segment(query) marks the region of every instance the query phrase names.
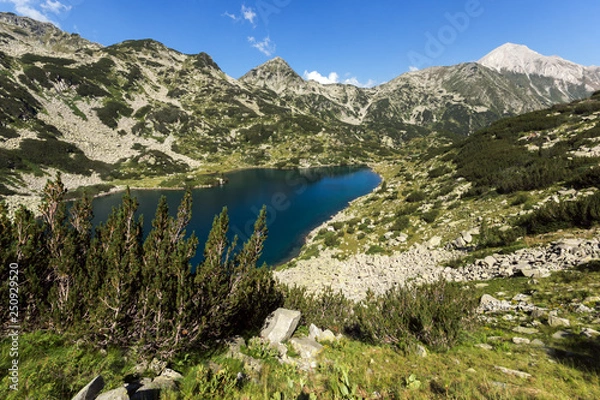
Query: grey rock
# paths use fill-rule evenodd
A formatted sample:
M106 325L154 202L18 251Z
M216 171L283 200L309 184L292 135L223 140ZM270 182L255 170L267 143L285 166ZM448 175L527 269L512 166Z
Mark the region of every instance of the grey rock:
M155 374L160 375L167 365L167 362L165 361L160 360L156 358L153 358L149 365L148 369L154 372Z
M327 329L326 330L322 332L319 336L316 337L316 340L320 342L334 342L338 340L336 336L331 330Z
M497 261L495 257L491 256L486 256L483 261L488 267L489 268L493 267L495 265Z
M101 394L94 400L129 400L130 398L127 389L123 387L121 387Z
M441 243L442 239L438 236L435 236L431 237L427 243L427 244L429 248L433 248L438 247Z
M545 345L545 343L539 339L535 339L531 341L531 345L533 346L540 347L544 347Z
M570 326L570 322L568 319L562 318L556 316L550 315L548 319L548 325L551 327L568 327Z
M513 337L512 340L513 343L518 344L530 344L530 339L519 337Z
M571 336L571 333L565 331L559 330L560 331L556 331L552 336L552 338L557 339L563 339L568 337Z
M162 388L158 384L154 385L153 383L148 383L150 384L145 385L140 388L131 396L131 400L160 400L160 395Z
M588 313L590 313L594 310L588 307L583 304L580 304L575 310L575 312L583 314Z
M591 328L586 328L588 327L581 329L581 335L585 336L589 338L593 338L599 336L600 336L600 332L597 331Z
M423 346L419 344L413 347L413 353L419 357L424 358L426 358L428 355L427 349Z
M183 375L171 369L167 368L161 373L160 377L174 381L177 381L183 379Z
M522 371L509 369L504 367L498 366L494 366L494 368L504 373L509 375L513 375L522 378L528 378L532 377L532 375L528 373Z
M99 393L101 392L105 385L103 377L100 375L98 375L83 388L74 396L72 400L94 400Z
M512 331L518 333L532 335L530 334L535 334L539 332L540 331L534 328L530 328L519 326L514 328L513 327Z
M260 334L260 337L267 339L270 343L275 344L280 343L290 338L294 332L301 318L301 313L298 311L279 308L268 317Z
M464 231L466 232L461 232L461 236L462 238L466 244L470 244L471 243L473 239L472 235L468 232Z
M533 319L543 319L547 318L548 314L549 313L545 310L539 309L535 309L531 311L531 314L530 314Z
M320 336L323 332L322 330L315 325L311 323L311 324L309 327L309 338L317 340L315 339Z
M492 350L493 348L494 347L488 344L480 343L481 344L477 344L474 346L485 350Z
M314 340L307 337L302 338L293 338L289 341L295 351L299 353L301 358L313 360L323 350L323 346Z

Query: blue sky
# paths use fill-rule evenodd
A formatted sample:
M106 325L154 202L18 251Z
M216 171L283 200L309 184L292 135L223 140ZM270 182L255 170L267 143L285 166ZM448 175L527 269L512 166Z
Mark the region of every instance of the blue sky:
M320 0L171 0L0 0L0 11L9 11L54 23L65 31L78 33L85 38L107 46L128 39L152 38L184 53L207 52L229 76L238 78L252 68L276 56L282 57L301 75L324 82L343 82L366 86L380 84L410 70L477 60L495 48L507 42L523 44L545 55L557 55L583 65L600 65L600 0L580 0L572 3L562 0L423 0L416 2L401 0Z

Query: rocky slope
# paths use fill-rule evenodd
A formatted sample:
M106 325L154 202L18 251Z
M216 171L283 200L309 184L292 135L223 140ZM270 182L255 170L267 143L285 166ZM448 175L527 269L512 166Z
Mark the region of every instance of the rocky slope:
M573 94L592 91L600 89L600 67L592 66L588 67L577 64L557 56L544 56L530 49L526 46L510 43L506 43L489 53L477 62L481 64L500 72L509 72L526 75L532 85L539 93L548 95L551 90L558 90L563 96L563 101L569 101L573 99ZM536 77L549 77L554 85L539 85L539 81L535 82Z

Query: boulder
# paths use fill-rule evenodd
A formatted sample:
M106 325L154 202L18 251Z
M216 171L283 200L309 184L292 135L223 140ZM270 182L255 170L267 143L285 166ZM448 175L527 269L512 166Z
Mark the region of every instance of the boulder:
M72 400L94 400L104 387L105 384L102 376L98 375L83 388L75 395Z
M442 239L438 236L435 236L431 237L427 243L427 244L429 248L433 248L438 247L441 243Z
M301 318L301 313L298 311L279 308L266 319L263 329L261 330L260 337L266 339L272 344L278 344L290 338L294 332Z
M96 396L96 400L129 400L130 398L127 389L123 387L122 387L100 394L97 398Z
M492 256L488 256L483 259L483 263L485 263L486 264L488 268L492 268L497 262L496 258Z
M468 232L464 231L466 232L461 232L461 236L465 243L469 244L471 243L473 239L472 235Z
M295 351L299 353L301 358L311 360L315 359L318 354L323 350L323 346L314 340L307 337L302 338L293 338L289 341Z

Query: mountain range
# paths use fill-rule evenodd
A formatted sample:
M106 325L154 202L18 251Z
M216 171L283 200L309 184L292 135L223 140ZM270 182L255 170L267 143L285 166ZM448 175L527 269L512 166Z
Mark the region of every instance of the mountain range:
M59 169L74 187L104 183L128 183L154 179L154 184L174 184L167 176L191 180L196 171L259 165L281 167L366 162L378 157L394 156L396 150L413 137L433 135L449 137L466 136L498 119L585 97L600 88L600 68L581 66L555 56L543 56L522 45L504 44L478 61L405 73L386 83L372 88L361 88L346 84L323 84L305 80L279 56L253 69L237 80L228 76L208 54L184 54L153 40L131 40L105 47L59 29L53 25L8 13L0 13L0 195L26 195L36 191L49 174Z

